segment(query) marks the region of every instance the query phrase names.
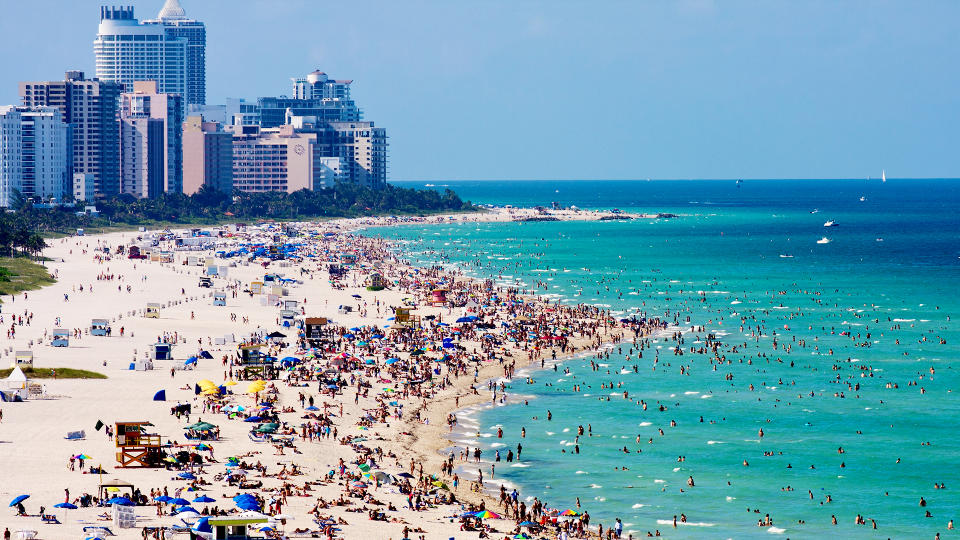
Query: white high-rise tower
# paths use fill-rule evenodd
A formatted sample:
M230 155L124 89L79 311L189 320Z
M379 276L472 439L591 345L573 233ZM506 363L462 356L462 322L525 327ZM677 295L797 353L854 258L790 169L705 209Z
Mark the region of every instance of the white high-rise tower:
M160 93L187 95L187 61L188 39L171 35L166 31L164 26L153 24L141 24L134 16L133 7L102 7L100 24L94 46L96 62L96 75L101 80L123 83L126 91L131 93L134 81L157 81Z
M143 21L144 25L157 25L162 26L169 38L182 38L187 40L186 59L186 92L183 97L187 105L202 105L206 103L205 94L205 57L206 35L204 23L187 17L185 11L177 0L167 0L156 19Z

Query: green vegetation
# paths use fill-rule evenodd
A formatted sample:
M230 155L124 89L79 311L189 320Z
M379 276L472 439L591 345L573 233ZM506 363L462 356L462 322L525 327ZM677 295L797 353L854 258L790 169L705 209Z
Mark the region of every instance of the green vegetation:
M108 379L106 375L96 372L78 369L57 367L51 368L21 367L23 373L30 379L52 379L55 370L57 379ZM9 376L13 369L10 368L6 369L0 369L0 378L5 378Z
M138 199L126 194L96 201L98 215L77 214L76 210L83 207L35 208L21 197L14 197L13 211L0 216L0 255L37 255L45 247L42 238L73 233L79 228L92 232L126 229L134 226L181 225L210 225L222 223L265 219L278 220L296 220L383 215L419 215L467 211L476 209L468 202L464 202L452 191L417 190L389 185L379 190L342 182L332 188L314 191L302 190L291 194L276 192L227 194L210 189L203 189L192 196L170 193L151 199Z
M20 257L13 258L0 258L0 295L12 295L24 291L38 289L56 282L44 267L26 258Z

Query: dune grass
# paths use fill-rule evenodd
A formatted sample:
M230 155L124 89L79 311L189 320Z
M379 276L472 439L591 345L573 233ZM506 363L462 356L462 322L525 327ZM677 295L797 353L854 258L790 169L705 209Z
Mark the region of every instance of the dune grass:
M21 257L7 258L0 258L0 295L12 295L24 291L34 290L55 283L46 268L26 258Z
M54 368L21 367L22 370L28 379L53 379L53 370L55 370L57 379L108 379L106 375L96 372L85 370L71 368L53 367ZM0 378L7 378L13 370L11 367L7 369L0 369Z

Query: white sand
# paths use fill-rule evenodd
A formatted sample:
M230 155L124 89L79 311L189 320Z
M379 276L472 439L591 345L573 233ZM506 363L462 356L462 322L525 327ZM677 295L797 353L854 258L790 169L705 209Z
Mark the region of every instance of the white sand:
M46 539L78 538L83 525L107 524L122 538L141 538L140 527L177 524L177 517L156 517L154 507L137 507L138 528L120 530L95 518L104 508L57 510L52 505L64 501L64 489L69 487L71 500L86 492L96 495L100 476L68 471L68 456L83 453L93 457L86 465L102 465L110 471L102 477L130 481L146 493L154 487L169 486L171 492L186 482L172 479L173 473L160 469L121 469L116 467L114 442L93 428L97 421L152 421L163 438L184 442L181 422L168 412L179 401L195 403L191 423L201 419L220 426L223 440L213 443L217 459L250 451L263 452L249 461L260 460L276 473L281 463L297 463L307 474L292 480L299 485L336 467L339 457L349 462L355 453L334 441L296 443L303 455L275 456L272 446L250 442L247 436L250 424L227 420L223 415L201 414L192 387L201 378L221 383L226 379L220 356L235 354L236 343L220 347L206 345L208 337L233 333L237 336L260 329L277 330L278 307L260 305L261 296L228 295L226 307L212 306L211 291L197 286L203 267L188 267L178 264L189 253L177 252L175 264L128 260L121 255L99 264L91 258L99 241L112 247L127 243L139 233L128 232L92 237L73 237L51 241L44 255L58 261L46 265L60 276L55 285L12 298L4 296L0 365L12 364L14 350L33 350L36 367L74 367L105 373L107 380L43 380L50 399L1 404L0 449L3 477L0 483L0 529L33 529ZM376 313L373 297L388 305L400 305L401 291L368 292L359 287L333 291L322 271L316 278L290 290L290 299L305 301L306 316L330 316L340 325L385 324L392 313ZM363 434L386 439L366 443L397 451L403 468L382 463L392 474L405 469L412 451L430 454L438 445L443 417L452 406L452 392L445 405L431 409L432 426L418 426L416 449L399 433L412 427L397 422L388 427L381 424ZM198 352L198 338L216 360L201 360L196 370L170 374L171 362L157 362L154 371L132 371L127 368L135 356L142 357L162 333L177 331L187 342L175 348L175 357L182 360ZM449 506L416 514L404 509L406 498L387 487L373 493L379 499L402 509L388 515L408 518L412 527L424 527L426 538L476 538L476 533L464 533L446 516L459 511ZM402 525L370 521L364 513L347 513L342 508L323 511L346 519L350 524L342 526L341 538L402 538ZM329 500L340 495L342 488L333 483L306 497L291 497L282 513L292 516L286 528L316 528L306 513L320 495ZM374 407L374 393L354 407L352 393L343 400L346 418L339 420L340 435L358 433L353 423L364 407ZM59 315L61 328L83 328L86 334L66 348L49 347L49 335ZM357 305L354 292L371 301L368 317L336 315L338 304ZM248 283L263 276L264 267L252 265L230 268L229 279ZM217 482L205 494L218 500L213 505L233 509L230 497L238 492ZM281 402L297 407L297 413L282 416L295 427L303 413L296 402L298 389L281 387ZM87 336L92 317L114 320L112 337ZM12 314L33 313L31 326L16 326L16 339L5 338ZM16 517L7 503L18 494L31 494L24 504L31 517ZM160 319L145 319L141 313L147 302L177 303L162 310ZM444 219L505 220L514 217L504 211ZM36 515L41 505L57 515L63 525L44 525ZM327 225L346 228L388 220L358 220ZM86 441L65 441L67 431L86 430ZM562 219L595 219L596 213L561 213ZM97 281L100 272L123 276L123 281ZM268 269L298 278L296 267ZM250 317L250 323L230 322L230 313ZM155 391L166 390L166 402L151 401ZM253 398L242 394L235 402L249 406ZM420 308L419 314L440 313L440 309ZM265 488L280 484L277 480L265 479ZM499 530L512 529L512 522L503 521ZM226 280L216 278L214 288L221 289ZM248 383L242 382L232 388L240 393ZM223 471L222 464L208 467L211 472ZM192 500L198 493L185 493L181 496ZM462 484L457 497L467 495ZM315 383L308 392L317 396ZM118 336L123 325L126 336ZM295 330L284 331L293 338Z

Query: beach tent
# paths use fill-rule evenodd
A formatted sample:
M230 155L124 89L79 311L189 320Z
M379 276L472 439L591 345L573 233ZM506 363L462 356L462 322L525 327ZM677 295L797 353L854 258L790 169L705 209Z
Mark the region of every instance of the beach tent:
M153 401L165 401L166 399L165 390L158 390L153 397Z

